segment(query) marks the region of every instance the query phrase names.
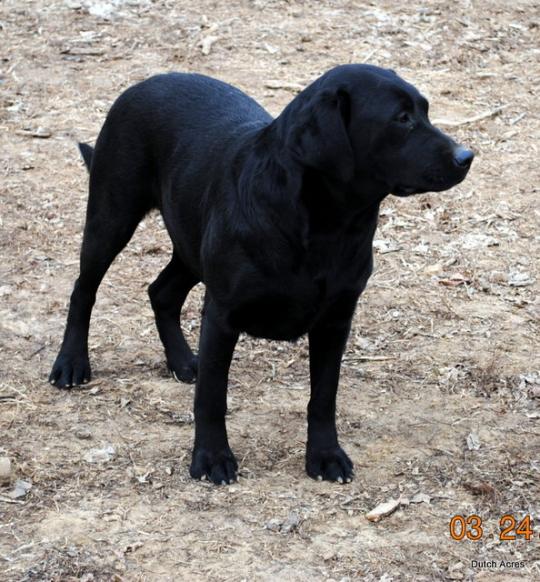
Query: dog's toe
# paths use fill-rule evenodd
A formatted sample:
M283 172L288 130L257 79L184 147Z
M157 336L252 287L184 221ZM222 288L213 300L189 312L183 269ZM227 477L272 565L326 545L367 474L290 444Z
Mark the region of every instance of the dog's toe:
M237 474L238 464L231 450L228 448L216 451L209 450L200 448L194 451L190 468L190 475L195 479L208 479L217 485L228 484L234 483L237 479Z
M337 482L341 484L348 483L352 481L354 475L352 462L342 448L338 446L330 449L318 449L308 448L306 459L306 471L311 478L318 480L325 480Z
M175 381L190 384L196 382L198 365L197 359L194 355L186 364L184 361L174 362L169 360L168 365L171 374Z
M72 356L67 354L59 354L53 366L49 379L50 384L62 389L69 389L75 386L88 383L91 378L91 371L88 357L85 355Z

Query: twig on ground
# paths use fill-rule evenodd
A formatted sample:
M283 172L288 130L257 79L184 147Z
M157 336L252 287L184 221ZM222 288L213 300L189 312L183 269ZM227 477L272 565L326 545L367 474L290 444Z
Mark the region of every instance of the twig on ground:
M461 120L452 120L442 119L434 120L433 123L434 125L438 125L450 127L456 127L473 123L498 115L500 112L509 106L509 104L505 104L498 107L490 111L482 113L472 117Z

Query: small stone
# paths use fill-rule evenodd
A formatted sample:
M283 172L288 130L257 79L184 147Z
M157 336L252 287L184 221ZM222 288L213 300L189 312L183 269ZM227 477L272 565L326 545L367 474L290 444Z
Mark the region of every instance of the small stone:
M81 427L77 427L74 432L75 437L82 440L87 440L92 438L92 434L89 428L82 426Z
M274 518L270 520L265 524L265 528L271 531L275 531L276 532L280 531L281 527L281 523L279 519Z
M110 461L115 456L116 452L115 448L111 445L107 445L99 450L98 448L90 449L84 456L84 460L89 463L102 463Z

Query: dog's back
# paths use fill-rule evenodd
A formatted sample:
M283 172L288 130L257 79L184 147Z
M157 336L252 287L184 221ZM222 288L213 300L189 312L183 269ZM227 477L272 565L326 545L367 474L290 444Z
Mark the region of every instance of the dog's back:
M96 155L99 155L99 149L107 146L107 155L111 154L110 147L113 141L124 156L136 149L144 149L145 157L154 169L167 174L171 165L197 165L196 172L205 171L200 166L212 160L212 151L222 151L230 140L237 139L245 132L270 122L272 118L258 103L237 88L221 81L197 74L171 73L155 76L128 89L113 104L96 144Z

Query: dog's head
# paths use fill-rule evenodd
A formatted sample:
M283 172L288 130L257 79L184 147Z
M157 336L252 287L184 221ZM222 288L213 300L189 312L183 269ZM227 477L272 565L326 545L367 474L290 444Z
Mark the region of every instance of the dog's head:
M286 142L294 158L302 164L342 183L350 183L358 179L368 179L377 182L382 190L400 196L405 196L417 193L446 190L461 182L467 174L474 156L472 151L461 146L430 123L428 116L428 102L415 87L405 81L392 71L368 65L345 65L332 70L310 86L298 98L298 104L290 113L291 123Z

